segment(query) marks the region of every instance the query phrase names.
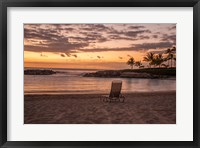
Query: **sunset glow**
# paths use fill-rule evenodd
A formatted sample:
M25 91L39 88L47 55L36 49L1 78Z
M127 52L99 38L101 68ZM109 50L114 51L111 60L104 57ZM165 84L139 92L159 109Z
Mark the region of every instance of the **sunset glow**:
M36 67L59 68L71 68L106 69L123 69L128 68L127 61L131 56L137 61L142 61L144 64L143 59L147 52L164 53L165 50L176 45L176 24L24 24L24 57L25 67Z

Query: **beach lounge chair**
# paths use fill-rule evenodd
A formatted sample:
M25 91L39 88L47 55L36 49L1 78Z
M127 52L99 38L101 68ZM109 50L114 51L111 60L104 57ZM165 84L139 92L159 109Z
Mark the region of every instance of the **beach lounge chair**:
M109 95L105 95L101 96L101 100L105 102L117 102L115 101L120 102L124 102L125 98L121 93L122 83L122 81L116 80L118 81L114 80L116 81L112 81L111 90Z

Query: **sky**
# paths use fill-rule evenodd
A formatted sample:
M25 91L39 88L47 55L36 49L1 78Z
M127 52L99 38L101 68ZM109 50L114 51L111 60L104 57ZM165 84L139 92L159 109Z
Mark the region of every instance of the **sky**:
M134 57L135 61L141 61L144 65L148 64L143 61L143 57L149 52L160 53L164 53L166 49L176 46L176 24L24 24L24 57L25 67L33 67L56 68L65 68L88 69L126 69L130 67L126 63L130 57Z

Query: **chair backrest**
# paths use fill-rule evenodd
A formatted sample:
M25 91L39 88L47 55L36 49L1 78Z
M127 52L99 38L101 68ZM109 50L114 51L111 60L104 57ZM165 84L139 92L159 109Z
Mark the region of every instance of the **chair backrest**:
M121 92L122 85L122 81L116 80L118 81L114 80L116 81L112 81L111 89L109 97L119 97L119 96Z

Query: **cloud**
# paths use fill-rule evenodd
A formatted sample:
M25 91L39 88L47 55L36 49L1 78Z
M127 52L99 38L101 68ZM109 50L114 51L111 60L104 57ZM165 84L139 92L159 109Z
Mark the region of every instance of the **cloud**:
M41 28L41 25L37 26L38 25L34 25L34 27L28 28L24 28L24 36L25 40L28 40L30 44L25 44L25 50L27 51L44 52L48 51L49 52L64 52L70 51L74 49L81 48L89 46L90 43L95 43L99 42L99 43L108 41L109 39L101 35L100 33L94 32L87 33L87 35L81 36L78 33L79 36L69 36L69 34L63 34L59 32L65 30L71 31L75 29L71 28L67 28L62 26L64 25L51 25L51 27L46 27L49 29L43 28ZM102 25L94 25L99 28L103 28ZM60 28L55 30L56 29L54 27Z
M148 51L150 49L157 49L170 48L175 45L173 44L175 43L169 42L160 42L156 43L152 42L154 43L147 43L137 44L133 44L129 47L125 47L111 48L94 48L86 49L88 48L83 49L79 49L79 51L88 52L99 52L114 51Z
M142 27L142 29L146 27L144 26L129 26L128 29L141 29Z
M104 37L100 34L94 33L89 33L91 34L87 33L88 34L84 37L76 36L72 36L68 37L69 41L71 39L75 41L76 42L80 42L93 43L100 42L98 43L104 42L109 40L109 39Z
M96 32L108 31L112 29L109 27L107 27L103 24L85 24L81 25L84 26L80 28L81 30L90 31L95 31L93 32L98 31Z
M171 32L171 30L176 30L176 25L173 26L168 28Z
M109 38L115 40L128 40L133 41L145 39L149 39L151 37L142 35L139 36L131 37L116 35L110 35Z
M151 37L155 38L158 38L158 35L154 35Z
M48 56L42 53L39 55L42 57L48 57Z
M153 49L162 48L160 49L164 48L168 48L173 46L174 44L171 42L160 42L156 43L150 43L136 44L133 45L135 50L146 50Z
M69 53L65 53L66 56L69 57L72 55Z
M76 52L90 52L113 51L140 51L152 49L163 48L169 48L175 45L176 41L176 36L175 32L171 31L169 32L168 28L174 29L176 26L169 25L165 27L165 31L161 30L154 30L146 24L142 25L132 24L25 24L24 27L24 39L25 37L24 47L25 51L44 52L48 52L61 53L68 57L74 56L73 57L77 58ZM127 44L122 47L118 47L114 48L112 45L107 48L104 47L102 43L117 41L118 40L125 40ZM156 38L156 41L161 41L157 43L152 42L151 38ZM151 25L156 26L152 24L148 24ZM139 44L137 44L139 40Z
M171 35L167 34L163 34L162 39L161 37L161 41L166 41L164 42L169 41L170 43L170 41L174 43L175 45L176 41L176 35L174 34L169 34Z
M32 43L24 46L26 51L45 52L60 52L64 53L68 51L70 51L74 49L85 47L89 45L89 43L85 42L70 42L68 37L60 34L55 32L58 32L56 31L52 31L52 30L37 28L39 29L29 29L25 28L24 31L24 35L25 39ZM36 42L40 41L39 42L39 43Z
M109 38L113 40L133 40L133 38L123 36L117 35L110 35Z
M166 53L166 49L162 50L164 49L161 50L157 49L158 50L153 49L155 50L149 50L147 51L153 53L158 54L162 54Z
M149 30L142 30L138 31L130 31L124 32L125 37L126 36L133 37L137 37L137 35L145 33L151 33L151 31Z
M60 56L62 57L66 57L64 53L61 53Z
M76 58L79 57L75 54L70 55Z
M105 58L102 56L97 56L98 59Z
M151 37L142 35L138 37L137 40L150 39L150 38Z

